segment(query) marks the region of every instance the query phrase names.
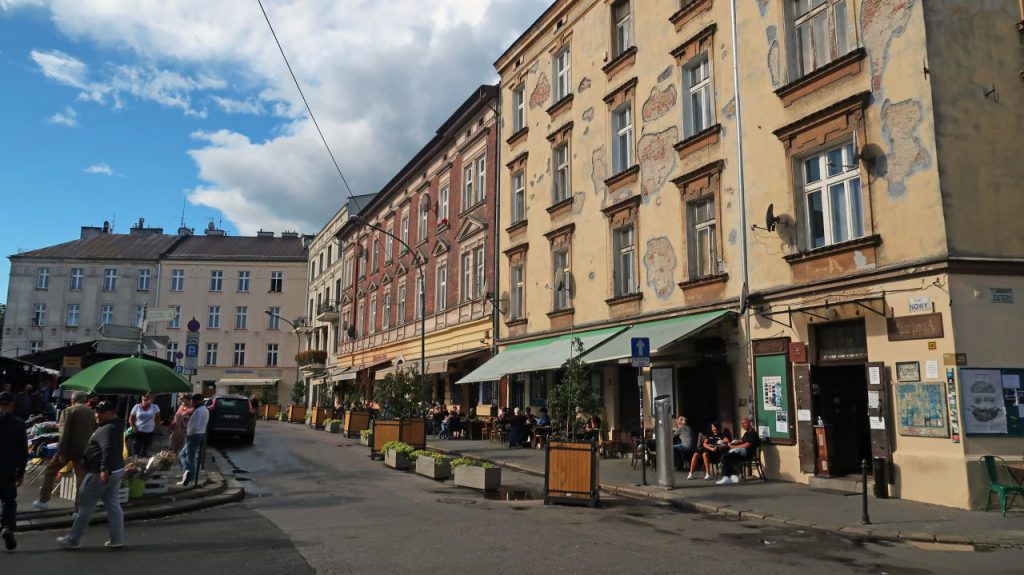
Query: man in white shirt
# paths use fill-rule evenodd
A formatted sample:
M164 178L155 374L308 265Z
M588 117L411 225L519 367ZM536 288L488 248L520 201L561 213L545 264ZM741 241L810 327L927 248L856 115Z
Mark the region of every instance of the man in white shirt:
M198 458L205 442L206 431L209 419L209 412L204 403L204 397L200 394L196 394L191 397L191 403L193 410L186 427L186 443L179 453L180 464L183 470L182 480L178 485L186 485L191 481L198 483Z

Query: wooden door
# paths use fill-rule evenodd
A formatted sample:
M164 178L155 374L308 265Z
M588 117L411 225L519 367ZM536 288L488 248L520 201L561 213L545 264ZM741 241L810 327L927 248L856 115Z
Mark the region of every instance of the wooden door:
M815 440L812 417L801 418L800 414L812 414L812 397L810 377L810 364L798 364L793 366L797 418L796 425L800 468L802 473L815 473L816 469L815 460Z

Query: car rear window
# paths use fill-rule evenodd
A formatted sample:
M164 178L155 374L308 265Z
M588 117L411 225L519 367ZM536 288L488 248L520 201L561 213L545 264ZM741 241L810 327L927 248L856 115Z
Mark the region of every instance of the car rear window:
M239 410L248 409L245 401L240 399L226 398L219 398L215 400L214 407L215 409L234 410Z

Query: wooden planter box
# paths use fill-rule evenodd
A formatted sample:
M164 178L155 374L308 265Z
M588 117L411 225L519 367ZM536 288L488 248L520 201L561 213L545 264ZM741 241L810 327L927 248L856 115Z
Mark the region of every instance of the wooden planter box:
M386 466L398 470L407 470L411 467L411 462L407 454L398 452L393 449L387 449L384 455L384 462Z
M375 458L381 455L384 443L391 441L401 441L417 449L426 449L426 420L422 418L414 419L391 420L377 419L373 421L370 444L371 450L371 458Z
M496 467L488 468L466 465L454 467L454 481L456 485L484 491L495 491L500 487L501 481L501 467Z
M414 418L412 419L403 419L400 440L408 444L417 449L426 449L426 420L423 418Z
M334 419L330 424L327 425L325 429L330 433L334 433L336 434L341 432L341 423Z
M260 415L262 419L267 420L276 419L281 410L280 405L272 404L263 404L260 409Z
M324 427L326 421L333 419L333 409L329 408L317 407L310 412L310 426L314 428L320 428Z
M446 461L440 463L431 457L421 456L416 458L415 472L420 475L436 480L444 480L450 478L452 470L450 463Z
M289 405L287 412L287 420L291 423L305 423L306 408L302 406Z
M552 439L547 444L545 456L545 480L544 501L545 505L556 503L586 505L593 507L599 505L599 460L597 441L573 441Z
M369 413L364 411L354 411L350 410L345 412L344 417L344 434L348 437L359 437L360 431L368 429L370 420Z

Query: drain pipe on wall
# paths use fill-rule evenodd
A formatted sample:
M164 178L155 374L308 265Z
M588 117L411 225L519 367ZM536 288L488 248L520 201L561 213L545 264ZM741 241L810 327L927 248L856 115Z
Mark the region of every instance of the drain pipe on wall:
M746 211L747 207L745 189L742 113L740 89L736 0L731 0L731 25L733 72L736 132L738 193L740 209L739 216L742 286L741 291L740 312L743 316L744 324L744 350L750 385L750 395L747 404L748 417L753 419L756 412L754 405L756 387L753 369L750 324L750 317L748 301L749 295L749 269L747 243L747 226Z
M499 297L501 252L500 247L500 216L501 196L500 179L502 126L502 84L500 78L496 85L497 89L495 119L496 132L495 143L495 155L496 159L494 172L494 197L493 250L491 299L492 313L491 349L492 358L498 355L498 346L500 319L500 308ZM500 381L492 384L492 406L500 405Z

